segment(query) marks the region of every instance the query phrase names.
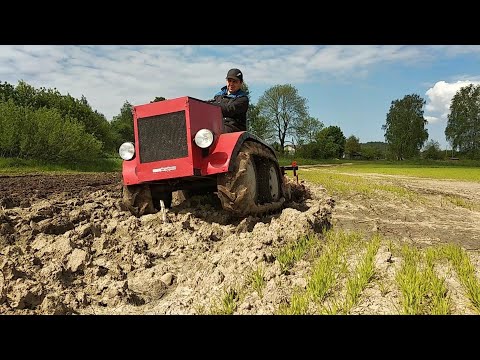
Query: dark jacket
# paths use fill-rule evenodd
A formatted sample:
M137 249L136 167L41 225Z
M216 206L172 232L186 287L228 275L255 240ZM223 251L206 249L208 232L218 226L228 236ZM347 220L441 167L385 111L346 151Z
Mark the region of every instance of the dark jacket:
M249 104L249 100L247 95L244 91L240 90L233 94L227 94L227 86L224 86L214 97L214 99L209 101L213 104L220 106L222 110L222 114L226 123L230 123L236 127L240 131L246 131L246 116Z

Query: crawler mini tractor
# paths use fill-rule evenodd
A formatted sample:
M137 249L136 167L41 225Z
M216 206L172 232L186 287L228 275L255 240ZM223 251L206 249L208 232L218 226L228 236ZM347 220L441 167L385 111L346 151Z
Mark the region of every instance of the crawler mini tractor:
M258 137L247 131L223 133L223 119L220 107L192 97L181 97L173 99L133 106L134 134L134 142L126 142L120 146L119 153L123 160L122 168L123 186L123 204L136 216L157 212L163 205L168 209L172 204L172 193L181 190L186 197L201 193L211 192L217 195L224 209L238 216L257 215L278 211L289 198L290 192L285 170L296 170L298 166L280 167L274 149Z

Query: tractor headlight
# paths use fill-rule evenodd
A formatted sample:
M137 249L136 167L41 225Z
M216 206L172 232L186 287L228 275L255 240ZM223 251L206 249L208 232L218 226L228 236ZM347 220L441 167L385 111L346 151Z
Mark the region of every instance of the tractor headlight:
M122 159L127 160L131 160L134 156L135 152L135 148L133 143L129 142L126 142L122 144L119 149L119 154Z
M207 129L200 129L196 134L194 140L197 146L201 148L206 148L212 145L214 138L213 132Z

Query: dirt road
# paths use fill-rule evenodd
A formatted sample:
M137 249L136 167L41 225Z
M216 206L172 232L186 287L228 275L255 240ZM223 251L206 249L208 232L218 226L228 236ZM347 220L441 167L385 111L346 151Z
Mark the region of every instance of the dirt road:
M470 250L478 268L480 264L476 251L480 246L480 184L367 175L373 183L393 183L421 196L413 200L386 195L373 199L360 194L332 197L321 187L308 184L311 196L291 204L281 212L261 218L250 217L238 219L223 211L215 197L195 197L183 203L175 202L164 218L162 213L136 218L120 207L121 190L119 174L107 174L54 176L0 176L0 314L202 314L225 312L225 299L230 298L235 304L232 314L274 314L280 304L289 303L294 288L304 288L312 264L300 260L291 271L283 273L275 257L279 249L306 233L315 232L320 235L322 229L333 224L333 228L361 231L367 235L377 233L394 240L426 245L445 242L455 242ZM351 313L398 313L398 292L392 291L388 296L380 295L373 285L366 300ZM262 295L252 288L251 278L261 268L264 284ZM472 313L463 297L453 311L460 313Z

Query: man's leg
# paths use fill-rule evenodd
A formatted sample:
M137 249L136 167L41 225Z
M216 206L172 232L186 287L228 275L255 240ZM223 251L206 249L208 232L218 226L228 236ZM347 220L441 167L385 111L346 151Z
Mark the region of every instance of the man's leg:
M229 133L233 132L246 131L246 128L240 124L236 123L233 119L229 118L223 118L224 129L224 133Z

